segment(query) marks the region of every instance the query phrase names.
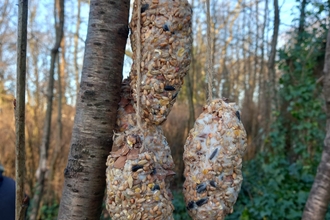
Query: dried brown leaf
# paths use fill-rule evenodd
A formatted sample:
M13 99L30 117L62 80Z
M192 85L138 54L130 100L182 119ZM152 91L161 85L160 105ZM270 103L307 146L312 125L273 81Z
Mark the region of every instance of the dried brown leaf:
M121 148L116 151L114 151L110 152L111 156L111 157L116 158L121 156L122 154L122 149Z
M125 146L121 149L122 151L121 156L125 156L126 155L129 153L130 149L127 145L123 145Z
M127 154L127 158L128 160L137 159L138 158L139 150L140 149L131 149L129 153Z
M127 159L127 156L120 156L114 163L114 165L113 163L114 168L120 169L123 168Z
M132 105L130 104L126 106L125 107L125 112L128 114L136 112L135 111Z
M122 97L119 103L119 105L125 106L125 105L129 104L130 101L127 99L123 97Z

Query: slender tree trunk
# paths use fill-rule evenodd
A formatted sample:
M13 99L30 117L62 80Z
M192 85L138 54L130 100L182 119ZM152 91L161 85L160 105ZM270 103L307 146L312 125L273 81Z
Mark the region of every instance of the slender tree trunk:
M301 12L299 20L298 35L298 47L303 38L302 33L304 32L305 26L306 10L307 0L302 0L300 12Z
M188 125L188 131L193 127L195 119L195 113L193 99L193 85L192 85L190 73L192 73L194 71L192 67L186 77L186 88L188 103L189 112ZM193 58L192 59L193 61Z
M63 55L61 60L59 55L58 57L57 55L57 62L58 66L57 71L58 75L57 86L57 103L58 101L57 108L57 127L56 144L55 144L53 153L51 159L49 172L48 179L49 180L48 187L48 194L52 193L53 185L54 174L56 169L56 163L59 153L60 150L62 146L62 132L63 128L62 121L62 92L62 81L64 69L63 64Z
M188 101L189 114L188 123L188 131L193 127L195 119L195 113L193 99L193 84L192 80L194 73L194 69L193 64L192 64L189 72L186 77L186 89ZM195 60L194 54L193 52L192 55L192 63L194 63L194 58ZM194 8L194 0L192 0L192 8Z
M35 146L31 145L30 151L27 155L27 160L31 160L32 175L34 176L36 169L37 165L37 161L35 161L35 153L34 149L37 150L38 146L40 146L41 135L40 128L40 122L42 119L41 115L42 109L41 111L40 92L39 70L38 65L38 53L37 44L35 39L31 39L31 41L29 45L30 51L30 55L32 59L32 63L34 70L35 84L34 82L35 90L35 96L34 94L35 102L35 106L33 107L33 111L34 125L36 128L36 133L34 136L35 139L34 144ZM32 187L31 192L33 189Z
M74 38L74 64L75 74L76 90L76 94L78 94L79 88L79 73L78 56L78 44L79 38L80 22L80 14L81 0L78 0L77 3L78 3L77 10L78 10L77 15L76 28Z
M323 92L326 103L326 113L327 117L326 124L326 136L324 140L324 146L321 161L318 167L317 172L310 194L306 203L302 218L304 220L321 220L325 219L325 217L330 199L330 136L330 28L329 28L327 37L327 41L325 59L324 67L323 72L324 76L323 83Z
M61 81L61 85L57 84L62 88L58 88L61 90L61 100L62 104L67 103L67 100L65 95L67 92L67 86L68 76L66 56L66 50L67 46L69 49L71 46L70 44L66 45L66 39L64 33L65 33L65 29L63 32L63 36L60 45L61 50L59 53L57 64L58 64L59 72Z
M18 26L17 49L17 61L16 94L16 104L14 101L15 115L16 139L16 206L16 210L15 219L19 220L24 219L25 215L26 205L24 202L24 193L25 171L25 97L26 75L26 59L27 37L27 28L28 6L28 0L22 0L17 4L19 5L18 20Z
M37 157L38 159L38 150L41 144L41 122L43 122L43 108L42 102L40 97L41 91L41 86L39 74L41 72L39 68L40 62L40 54L38 42L36 35L35 37L36 32L34 29L36 20L36 16L38 13L38 9L37 5L30 1L29 10L29 16L28 20L30 33L31 38L28 39L29 54L30 62L26 62L31 66L28 67L31 73L33 72L34 79L33 82L34 92L31 91L35 104L31 106L33 110L33 124L31 125L34 129L28 129L27 133L31 137L27 138L28 141L26 147L26 157L27 177L30 192L33 192L34 188L35 180L35 175L38 164ZM27 91L30 91L29 87L27 87Z
M243 65L242 70L243 68L243 73L245 73L243 77L243 84L244 94L246 93L248 86L247 87L248 82L247 80L248 76L247 71L246 59L247 59L246 55L247 51L245 44L246 41L247 43L247 38L248 34L247 34L245 29L246 29L247 24L246 23L248 19L245 18L247 17L246 15L247 11L245 9L243 12L242 33L242 38L241 45L242 49ZM243 0L243 5L246 4L245 0ZM242 112L243 114L245 113L243 112Z
M274 104L276 110L278 107L277 91L276 86L276 75L275 66L276 50L280 21L279 9L278 0L274 0L274 24L272 40L271 45L271 49L269 57L268 66L270 81L270 87L271 89L270 94L273 94L271 98L271 99Z
M257 138L259 125L258 120L258 116L260 113L260 109L255 108L255 103L253 99L255 90L256 90L257 80L257 75L260 75L260 70L258 70L259 64L259 58L258 54L259 46L259 37L260 39L259 31L260 27L259 22L259 1L256 1L255 4L256 15L255 20L256 18L255 27L255 32L256 36L254 42L250 42L255 44L254 52L253 57L254 55L254 59L251 58L250 62L254 62L252 77L252 81L250 90L250 94L249 98L250 98L249 104L250 104L251 129L251 133L252 149L252 155L250 156L254 157L257 151L257 143L258 139ZM250 46L253 47L253 45Z
M77 107L72 136L71 144L67 166L64 171L65 181L59 213L58 219L62 220L99 219L101 211L105 187L105 179L106 159L111 149L113 131L116 120L117 107L119 102L123 63L126 42L128 34L128 26L129 0L119 1L91 0L88 29L85 49L85 53L82 74L79 94L77 100Z
M244 0L238 0L233 10L230 11L230 5L228 8L228 15L223 19L223 23L216 32L219 32L221 28L224 28L224 39L223 41L225 42L223 48L221 49L220 60L220 66L222 69L221 74L218 74L217 78L219 86L216 88L217 92L217 95L219 95L226 98L231 98L232 94L231 95L230 80L230 72L227 66L227 53L229 49L230 44L234 38L233 31L235 22L239 16L242 8L242 1ZM221 83L222 79L224 82L222 86L223 90L224 91L220 91ZM215 46L215 42L213 47L214 55L216 50Z
M271 117L271 102L267 102L270 93L268 87L267 88L268 71L264 70L264 66L265 62L264 59L265 49L264 47L266 43L265 42L265 32L267 23L268 15L268 0L265 0L265 8L263 22L262 32L261 57L261 63L259 79L259 88L258 105L258 109L260 109L261 113L261 126L264 130L263 135L267 137L269 132ZM259 147L261 152L265 151L264 150L265 143L261 138L258 144Z
M37 181L35 190L32 202L32 208L31 212L30 219L33 220L37 219L38 215L39 208L43 194L45 184L47 168L47 162L48 152L50 140L51 120L53 99L54 79L55 65L59 50L61 41L63 36L64 18L64 0L55 0L55 8L54 6L55 13L56 41L51 51L51 64L49 74L49 81L47 95L47 106L45 118L44 128L42 142L40 148L39 166L37 172ZM56 22L58 17L58 23Z

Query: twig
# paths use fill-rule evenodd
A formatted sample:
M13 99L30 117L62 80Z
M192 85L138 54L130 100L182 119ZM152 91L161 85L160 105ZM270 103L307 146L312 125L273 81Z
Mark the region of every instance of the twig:
M210 29L211 24L210 13L210 1L208 0L206 0L207 18L207 65L208 63L207 67L208 85L208 96L207 100L210 104L213 98L212 96L213 82L213 72L212 67L213 69L212 55L211 36Z
M320 77L316 82L316 84L321 83L324 79L324 75Z

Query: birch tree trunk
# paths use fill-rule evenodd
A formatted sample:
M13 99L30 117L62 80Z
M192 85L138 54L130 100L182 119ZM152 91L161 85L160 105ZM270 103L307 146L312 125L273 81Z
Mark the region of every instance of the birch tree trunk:
M14 101L15 115L16 139L16 194L16 202L15 219L20 220L24 218L26 207L24 203L24 193L25 171L25 97L26 75L26 65L27 31L28 4L28 0L23 0L19 2L18 24L17 47L17 61L16 94L16 100Z
M327 117L326 124L326 136L324 140L324 146L321 161L318 167L317 172L310 194L306 203L302 218L304 220L321 220L325 219L325 217L330 199L330 29L329 27L327 38L327 43L326 47L325 60L323 72L324 76L323 87L323 92L326 103L326 113Z
M88 28L83 66L80 86L80 90L78 94L76 112L67 166L64 171L65 180L58 218L60 220L100 219L100 217L105 187L105 179L106 159L111 149L112 143L112 136L115 123L118 103L119 102L123 63L126 42L128 34L128 26L129 0L117 1L95 0L91 0Z
M45 186L45 182L47 169L47 162L48 152L50 140L51 122L52 108L53 100L54 78L55 66L56 60L60 46L61 41L63 37L64 19L64 0L55 0L55 4L54 11L55 21L58 19L58 22L55 22L56 31L56 41L51 51L51 64L49 73L49 77L47 95L47 104L42 142L40 147L40 151L39 164L37 171L37 181L34 194L32 201L32 208L31 212L30 219L33 220L37 219L39 209Z

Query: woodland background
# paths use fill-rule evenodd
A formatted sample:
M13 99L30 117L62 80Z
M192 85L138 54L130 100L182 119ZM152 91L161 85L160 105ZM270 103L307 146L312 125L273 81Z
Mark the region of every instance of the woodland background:
M227 98L238 103L242 112L241 118L248 134L248 145L243 168L244 180L240 194L233 213L225 219L300 219L320 160L325 132L325 116L324 98L322 94L322 72L330 13L330 1L318 0L239 0L235 1L211 0L211 26L214 80L214 96ZM55 65L53 102L47 162L48 171L43 182L44 188L37 213L38 219L56 219L64 180L63 173L67 160L75 111L76 96L78 91L87 28L89 5L87 0L66 0L65 5L63 35ZM38 170L43 138L48 93L47 92L51 62L51 51L59 21L59 0L29 1L26 115L26 181L25 190L31 199L38 195L36 171ZM193 62L177 101L168 119L163 125L166 136L171 147L177 174L173 184L175 212L175 219L188 219L180 188L183 181L183 146L188 132L206 101L206 29L205 2L201 0L189 0L193 7ZM15 122L13 104L15 93L17 5L13 2L8 0L0 0L0 161L6 169L5 175L15 178ZM128 42L123 73L127 77L131 64L131 50ZM106 210L101 219L108 219ZM29 213L35 207L32 200ZM330 219L329 210L326 219Z

